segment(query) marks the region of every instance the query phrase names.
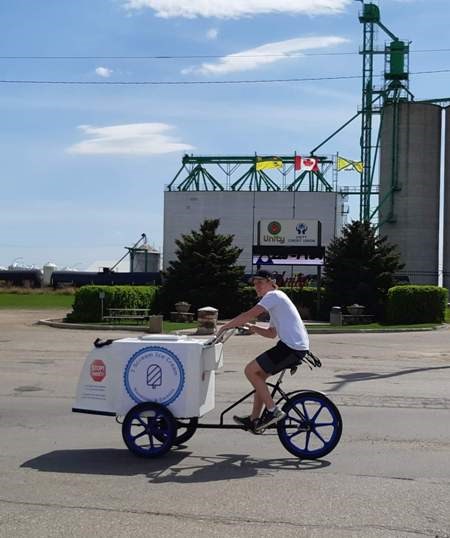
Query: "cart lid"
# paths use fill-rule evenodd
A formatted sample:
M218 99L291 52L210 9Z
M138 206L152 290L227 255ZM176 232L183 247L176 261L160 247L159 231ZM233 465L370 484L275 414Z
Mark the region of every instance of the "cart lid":
M143 335L138 338L145 341L174 341L185 340L187 339L186 335L159 334L157 335Z

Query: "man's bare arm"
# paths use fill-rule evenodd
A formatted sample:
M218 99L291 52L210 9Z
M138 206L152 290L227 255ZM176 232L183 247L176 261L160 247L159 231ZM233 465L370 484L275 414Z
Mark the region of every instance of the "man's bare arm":
M266 313L265 309L259 305L255 305L251 309L240 314L226 323L219 328L219 334L226 330L242 326L258 317L261 313Z
M277 336L277 332L275 328L276 327L270 327L266 328L259 326L255 324L247 324L248 329L249 329L252 334L257 334L264 337L270 338L274 338Z

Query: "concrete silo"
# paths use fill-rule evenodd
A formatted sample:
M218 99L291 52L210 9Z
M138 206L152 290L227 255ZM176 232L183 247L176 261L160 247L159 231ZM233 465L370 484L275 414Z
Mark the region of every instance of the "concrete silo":
M128 247L130 258L130 272L160 272L160 258L161 256L159 252L148 245L143 245L145 246L134 248Z
M443 286L450 289L450 106L445 109L445 172L444 195L443 243Z
M404 102L396 105L388 104L383 108L380 138L380 208L379 212L380 234L388 237L389 242L397 245L401 255L401 259L405 266L401 273L409 276L412 284L438 284L439 203L440 181L441 125L441 106L425 103Z

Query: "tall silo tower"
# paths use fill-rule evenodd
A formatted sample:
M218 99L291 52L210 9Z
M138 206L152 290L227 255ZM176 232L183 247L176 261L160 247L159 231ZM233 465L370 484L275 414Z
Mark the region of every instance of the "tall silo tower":
M445 166L444 201L443 244L443 286L450 289L450 105L445 110Z
M402 272L410 277L411 283L422 284L438 284L439 203L440 181L441 115L441 106L427 103L401 102L386 105L383 110L380 138L380 206L379 212L380 234L387 236L389 241L398 246L405 267Z

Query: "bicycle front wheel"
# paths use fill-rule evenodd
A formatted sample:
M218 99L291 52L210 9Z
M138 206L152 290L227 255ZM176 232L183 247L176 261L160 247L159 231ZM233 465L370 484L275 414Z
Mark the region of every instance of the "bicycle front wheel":
M325 395L314 391L306 391L295 395L287 401L283 407L286 417L276 424L279 438L284 447L292 454L302 459L318 459L331 452L339 442L342 432L342 419L338 409Z

